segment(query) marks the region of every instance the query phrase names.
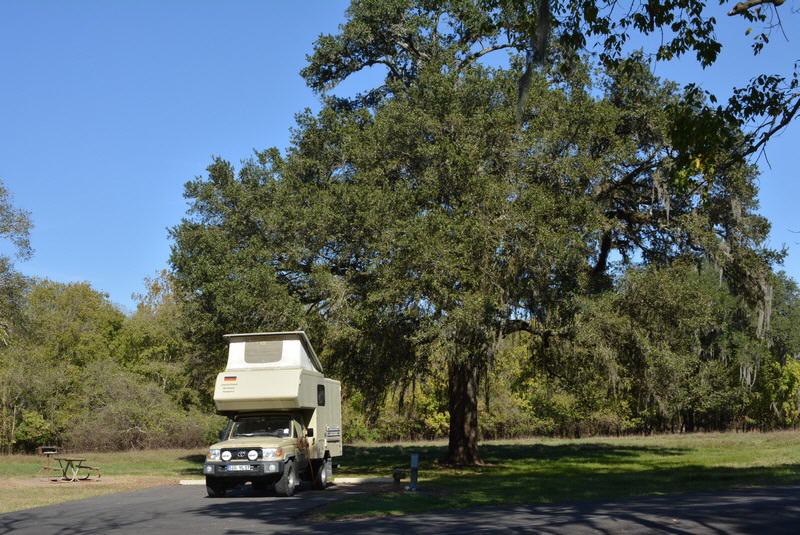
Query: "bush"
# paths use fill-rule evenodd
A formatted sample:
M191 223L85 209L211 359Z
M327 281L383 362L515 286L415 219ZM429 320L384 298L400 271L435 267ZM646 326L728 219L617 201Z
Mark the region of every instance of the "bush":
M54 436L53 430L51 424L44 419L37 411L27 411L23 413L22 419L15 433L15 441L18 449L29 452L34 450L38 446L47 445L53 442Z
M112 361L102 361L91 364L88 376L92 378L86 385L88 395L86 404L65 433L65 442L71 448L81 450L117 450L151 448L190 448L204 446L216 440L215 436L226 422L224 418L194 410L184 410L165 392L152 383L146 382L138 375L124 370Z

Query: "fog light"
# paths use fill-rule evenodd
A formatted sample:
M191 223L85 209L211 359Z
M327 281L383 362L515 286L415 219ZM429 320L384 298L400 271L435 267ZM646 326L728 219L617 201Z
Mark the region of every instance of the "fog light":
M205 468L205 472L208 473L213 473L213 466L211 465L206 465Z
M251 461L255 461L258 457L258 451L254 450L250 450L247 455L248 459Z
M268 469L269 472L275 472L277 471L277 467L274 463L270 463Z
M226 450L227 451L223 451L221 455L221 459L225 461L229 461L230 460L232 456L231 452Z

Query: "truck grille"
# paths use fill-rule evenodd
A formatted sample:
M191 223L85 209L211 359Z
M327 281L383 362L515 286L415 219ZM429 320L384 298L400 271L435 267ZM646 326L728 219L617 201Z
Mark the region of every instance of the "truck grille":
M249 461L248 456L248 452L255 450L258 454L257 460L262 458L262 453L261 449L257 448L224 448L221 453L227 451L231 452L231 457L230 462L237 461Z

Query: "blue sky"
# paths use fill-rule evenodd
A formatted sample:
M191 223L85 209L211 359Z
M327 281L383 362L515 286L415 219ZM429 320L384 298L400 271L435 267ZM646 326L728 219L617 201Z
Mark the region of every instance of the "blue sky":
M30 211L35 225L32 235L34 258L16 265L23 273L63 281L87 281L130 311L134 307L131 294L142 290L142 280L166 266L169 252L168 228L178 223L187 208L182 195L184 181L203 173L213 154L237 162L263 147L286 146L295 113L306 107L317 108L317 99L298 75L317 35L335 31L348 2L331 0L279 1L52 1L4 0L0 5L0 176L12 193L15 205ZM691 59L656 66L657 74L684 82L694 81L724 96L733 83L740 83L760 69L786 71L797 58L800 16L788 14L783 17L790 43L775 34L766 53L755 60L749 52L744 22L721 16L720 35L727 44L717 65L702 71ZM800 240L797 202L800 197L800 184L796 175L800 145L800 121L768 147L771 169L762 162L762 211L773 222L772 245L790 247L785 270L800 279ZM347 91L377 75L369 72L341 89Z

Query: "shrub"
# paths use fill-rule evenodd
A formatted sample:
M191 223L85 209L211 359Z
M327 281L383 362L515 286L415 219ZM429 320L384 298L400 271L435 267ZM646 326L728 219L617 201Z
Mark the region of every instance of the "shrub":
M53 442L54 436L53 430L51 424L45 420L45 418L36 411L24 411L21 421L15 432L15 439L17 448L21 450L30 452L40 445L46 445Z

